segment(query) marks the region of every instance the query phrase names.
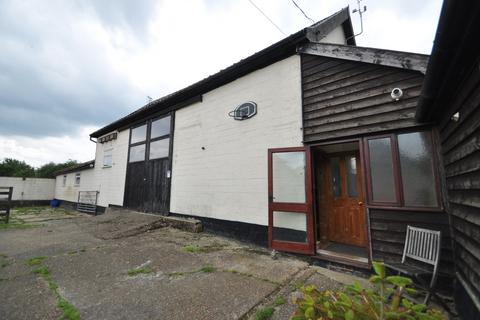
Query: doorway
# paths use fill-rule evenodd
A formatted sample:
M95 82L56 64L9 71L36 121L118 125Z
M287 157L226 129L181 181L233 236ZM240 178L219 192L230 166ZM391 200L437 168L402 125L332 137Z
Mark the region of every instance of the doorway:
M124 206L135 211L164 214L169 214L170 171L171 147L171 138L173 123L173 117L169 115L148 120L131 128L130 133L129 150L125 189L124 200Z
M338 260L349 260L368 265L368 244L364 186L363 168L361 164L359 141L354 142L332 144L312 147L313 159L315 208L316 222L316 247L318 255Z

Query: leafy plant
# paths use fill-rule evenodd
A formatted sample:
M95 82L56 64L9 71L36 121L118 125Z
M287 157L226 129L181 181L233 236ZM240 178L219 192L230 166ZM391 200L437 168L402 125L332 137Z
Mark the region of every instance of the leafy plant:
M275 310L273 307L268 307L258 311L255 316L255 319L258 320L266 320L271 318Z
M304 286L300 289L304 296L293 301L297 306L297 310L290 320L326 319L365 320L369 319L384 320L396 319L405 320L440 320L445 318L440 311L429 308L423 304L417 304L405 298L405 294L416 294L416 290L410 287L413 283L411 279L399 276L386 276L384 263L373 262L375 274L368 280L373 284L372 288L363 288L358 282L347 286L341 291L319 291L314 285Z

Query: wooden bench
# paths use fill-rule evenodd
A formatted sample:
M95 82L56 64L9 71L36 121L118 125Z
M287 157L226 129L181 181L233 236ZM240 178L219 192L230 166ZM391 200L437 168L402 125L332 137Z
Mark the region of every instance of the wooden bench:
M13 187L0 187L0 220L4 220L4 223L8 223L9 221L11 205L13 191Z

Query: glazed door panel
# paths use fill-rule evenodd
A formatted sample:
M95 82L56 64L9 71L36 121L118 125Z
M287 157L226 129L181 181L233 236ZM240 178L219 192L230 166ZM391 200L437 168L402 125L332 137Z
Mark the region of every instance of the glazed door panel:
M312 206L311 162L309 148L299 147L297 148L269 149L268 157L269 201L269 244L271 248L283 251L310 254L314 254L315 250L314 235L314 222Z
M367 231L366 227L363 186L363 176L358 153L352 153L348 154L339 154L330 156L328 165L329 173L325 178L329 180L324 184L329 186L328 198L326 209L328 213L329 235L328 237L330 241L366 247L367 245Z

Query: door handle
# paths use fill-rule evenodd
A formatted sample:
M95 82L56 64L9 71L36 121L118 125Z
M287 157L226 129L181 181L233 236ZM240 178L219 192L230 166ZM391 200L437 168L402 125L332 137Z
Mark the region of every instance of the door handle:
M360 201L359 200L358 205L362 206L364 204L362 203L364 202Z

